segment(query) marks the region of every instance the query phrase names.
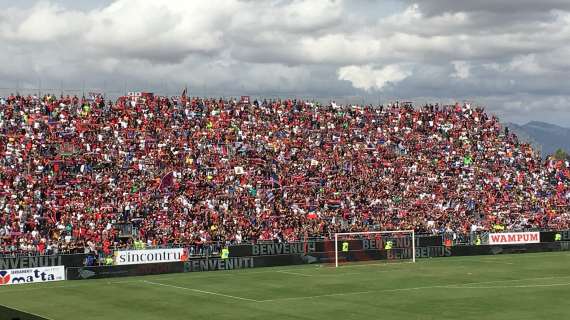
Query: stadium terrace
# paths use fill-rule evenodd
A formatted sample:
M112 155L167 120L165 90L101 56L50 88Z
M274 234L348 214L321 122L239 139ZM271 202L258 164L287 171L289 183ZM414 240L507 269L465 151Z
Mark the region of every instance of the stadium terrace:
M151 246L276 240L288 242L307 237L328 237L336 232L413 229L418 233L468 232L486 230L569 229L570 167L568 161L549 158L545 161L530 146L502 127L496 117L468 104L414 106L398 103L377 106L322 104L291 99L242 101L229 99L164 97L146 94L121 97L116 102L106 101L100 96L86 98L46 95L41 97L12 95L0 99L0 250L6 253L40 253L97 251L109 255L113 248L132 247L132 241L119 226L129 226L127 234Z

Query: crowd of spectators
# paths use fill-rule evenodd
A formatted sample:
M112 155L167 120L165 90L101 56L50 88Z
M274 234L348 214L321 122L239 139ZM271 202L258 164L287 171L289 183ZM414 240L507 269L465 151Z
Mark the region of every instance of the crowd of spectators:
M502 127L496 117L468 104L412 106L408 103L395 103L383 106L322 104L291 100L267 100L244 103L232 99L172 98L149 95L119 98L115 103L99 97L11 96L0 98L0 252L67 252L86 248L107 253L115 246L123 244L121 226L129 225L133 236L151 246L268 240L293 241L305 237L326 236L342 231L413 229L423 233L466 232L482 230L515 230L527 228L570 229L570 165L568 161L549 159L545 161L530 146Z

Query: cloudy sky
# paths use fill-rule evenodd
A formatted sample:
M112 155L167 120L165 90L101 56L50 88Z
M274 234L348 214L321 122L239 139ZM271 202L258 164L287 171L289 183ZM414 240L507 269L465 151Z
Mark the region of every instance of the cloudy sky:
M50 89L72 93L97 90L117 94L127 91L150 91L177 95L186 84L191 93L199 95L233 95L317 97L339 101L368 102L408 100L418 103L431 102L471 101L500 116L502 120L522 123L532 120L540 120L570 127L570 0L480 0L476 1L432 0L412 1L402 0L228 0L186 1L164 0L106 0L102 1L74 0L60 1L0 0L0 95L17 89L21 92Z

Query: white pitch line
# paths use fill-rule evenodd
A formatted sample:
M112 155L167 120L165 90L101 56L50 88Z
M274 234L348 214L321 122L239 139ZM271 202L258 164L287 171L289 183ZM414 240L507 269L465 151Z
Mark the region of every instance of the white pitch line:
M69 285L47 286L42 286L40 285L29 288L13 289L0 290L0 294L3 293L8 293L19 292L39 290L47 290L64 288L74 288L88 286L93 283L89 281L73 281L80 283ZM128 281L110 281L106 284L111 284L134 283L139 283L141 280L132 280Z
M417 259L418 262L428 262L431 264L435 262L477 262L483 259L490 260L499 260L511 258L524 260L531 259L544 259L544 256L548 254L554 253L558 256L563 257L570 257L570 252L566 251L561 251L559 252L550 252L532 253L516 255L512 254L487 255L477 256L480 257L479 259L475 259L474 260L475 256L454 256L444 259L440 259L440 257L434 257L434 259Z
M401 262L376 262L372 261L368 263L353 264L349 265L340 265L337 267L333 264L327 265L322 268L333 269L358 268L361 267L388 267L392 266L397 267L402 267L400 266L409 264L413 266L414 262L403 261ZM381 260L376 260L379 261Z
M287 271L281 270L275 272L285 274L292 275L308 277L313 277L313 275L300 273Z
M184 287L155 282L144 280L141 281L148 284L149 284L167 287L196 292L204 294L214 295L219 296L235 299L246 301L255 302L259 302L261 301L257 300L246 298L235 296L224 294L213 292L202 290Z
M488 286L484 287L480 286L469 286L467 285L487 284L491 283L510 282L545 279L568 278L563 276L564 277L551 277L535 278L521 279L503 280L479 282L464 283L432 286L415 287L378 290L361 291L355 292L338 293L319 295L309 296L291 297L261 300L257 302L271 302L292 300L307 299L326 297L342 296L363 294L372 293L397 292L404 291L411 291L427 289L489 289L512 288L523 288L542 287L565 286L570 285L570 283L547 284L525 285L501 286Z
M38 286L30 288L14 289L12 289L0 290L0 293L7 293L20 292L38 290L50 289L65 288L81 287L83 285L62 285L58 286Z
M525 288L546 287L567 286L569 287L570 283L555 283L553 284L541 284L523 285L501 286L466 286L450 287L448 288L455 289L492 289L513 288Z
M569 278L570 276L570 275L566 276L555 276L543 277L525 278L517 279L497 280L481 282L474 282L466 283L460 284L462 283L456 284L450 284L453 285L462 285L483 284L496 283L509 282L526 281L541 280L556 279L560 279Z
M320 295L308 296L290 297L282 298L270 299L260 300L257 302L267 302L282 301L291 300L308 299L324 297L345 296L350 295L367 294L365 293L379 292L377 291L357 291L359 292L355 292L337 293Z
M514 263L508 262L499 261L493 260L481 260L478 262L488 263L501 264L510 265L514 265Z
M518 279L498 280L482 282L476 282L452 284L446 285L448 287L453 287L469 285L484 284L509 282L526 281L569 278L570 275L566 276L554 276L544 277L524 278ZM31 288L13 289L8 289L0 290L0 295L3 293L17 292L37 290L49 290L61 288L61 289L88 286L92 285L92 281L79 281L82 283L75 285L47 286L39 286ZM224 272L220 273L216 272L211 272L214 276L238 274L250 274L273 273L284 270L267 270L269 271L255 272ZM147 280L127 280L123 281L114 281L106 282L109 284L136 283L145 282L151 282ZM180 276L178 277L163 277L158 280L180 280L186 278ZM269 300L257 300L231 296L229 297L250 301L260 302ZM419 288L403 288L401 289L389 289L393 291L416 290L421 289ZM333 296L338 295L345 295L348 293L334 293L336 294L329 294ZM225 296L222 294L212 293L208 292L201 292L203 293ZM199 292L197 289L184 288L184 289ZM312 270L308 268L298 268L298 270ZM355 292L347 294L360 294L365 292ZM339 273L337 274L326 274L329 275L342 275L346 273ZM420 287L422 288L436 288L440 286L435 286L433 287ZM203 275L203 273L194 273L196 274ZM161 285L169 286L170 285L160 284ZM296 299L300 299L303 297L295 298ZM375 293L379 291L371 291ZM204 277L208 278L209 276Z

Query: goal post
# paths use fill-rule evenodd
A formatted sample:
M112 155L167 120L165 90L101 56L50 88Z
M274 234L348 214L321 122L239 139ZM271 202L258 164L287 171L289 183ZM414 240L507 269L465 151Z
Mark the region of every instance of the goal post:
M414 262L416 261L415 252L415 230L400 230L398 231L379 231L357 232L335 233L334 236L335 258L335 267L339 267L339 261L343 260L348 261L353 260L357 261L368 260L404 260L408 259Z

